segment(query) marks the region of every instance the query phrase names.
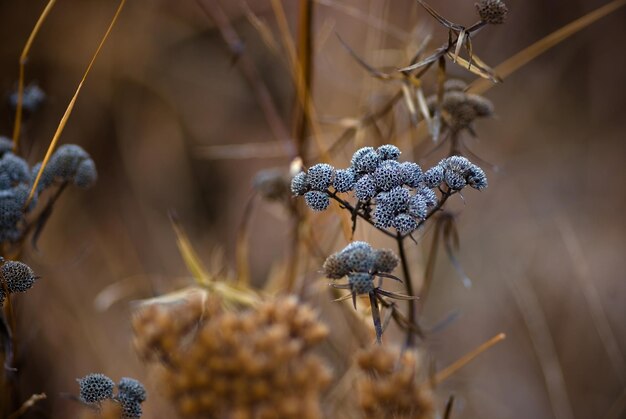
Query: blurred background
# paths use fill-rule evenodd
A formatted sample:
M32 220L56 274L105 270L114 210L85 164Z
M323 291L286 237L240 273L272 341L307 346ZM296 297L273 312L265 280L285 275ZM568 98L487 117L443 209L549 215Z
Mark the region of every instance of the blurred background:
M233 263L236 237L256 172L268 167L288 168L291 157L276 138L241 69L243 57L253 63L288 130L294 105L294 90L287 55L270 1L205 1L220 10L241 39L239 59L228 47L215 24L195 1L129 1L83 89L60 142L84 146L98 164L99 183L87 192L69 188L57 205L36 249L26 249L23 258L43 279L26 295L18 297L22 358L21 384L24 397L42 391L49 395L24 417L76 417L79 405L65 396L79 391L74 378L101 371L116 380L127 375L145 381L152 396L144 406L146 418L175 417L132 348L130 321L132 301L168 292L190 283L167 212L175 211L203 259L208 263L221 253L226 266ZM505 332L508 338L438 387L441 405L451 393L457 396L453 418L625 418L626 280L623 260L626 253L626 118L626 57L622 51L626 33L626 8L622 8L547 52L485 93L495 106L497 118L478 122L476 139L466 138L469 148L488 163L489 189L469 192L452 203L459 216L461 245L458 257L474 286L465 288L443 252L436 267L435 282L421 321L430 326L455 313L457 319L429 336L425 343L440 369L495 334ZM345 121L362 116L398 90L399 86L371 78L342 47L335 32L372 66L391 69L404 65L427 35L432 35L430 50L447 40L447 33L412 0L319 0L314 3L313 97L323 144L331 144L345 130ZM32 163L41 160L59 121L118 4L110 0L61 0L53 9L34 44L26 68L26 83L37 83L48 95L44 106L25 121L22 155ZM483 29L473 40L474 52L494 66L542 37L603 4L606 0L509 1L508 23ZM13 116L5 98L16 88L20 52L46 1L0 1L0 95L0 135L11 136ZM290 249L288 215L277 203L256 204L250 223L250 263L253 282L260 285ZM426 168L445 156L445 147L432 152L431 140L407 130L409 121L404 106L398 106L384 122L395 129L389 139ZM447 0L432 3L447 19L468 25L477 20L472 0ZM364 128L332 157L344 168L356 147L381 144L381 136ZM298 1L283 2L292 34L297 32ZM356 238L393 247L376 233L359 227ZM422 272L422 248L411 243L413 272ZM450 74L471 81L476 77L450 64ZM314 279L320 265L310 264L301 278ZM434 77L426 77L426 94L434 92ZM328 294L319 290L312 300L328 300ZM319 218L320 227L334 226L327 218ZM332 312L322 311L322 319L332 321ZM430 242L427 229L419 242Z

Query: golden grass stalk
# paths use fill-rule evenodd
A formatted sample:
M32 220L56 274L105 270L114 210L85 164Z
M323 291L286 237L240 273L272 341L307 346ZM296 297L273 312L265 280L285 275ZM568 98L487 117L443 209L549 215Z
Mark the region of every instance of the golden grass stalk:
M20 56L19 63L18 94L18 98L15 116L13 134L12 138L13 142L13 151L17 153L19 146L19 139L21 127L22 111L25 70L25 65L32 45L43 23L47 17L55 3L57 0L50 0L42 12L32 30Z
M10 415L9 414L8 419L14 419L19 417L23 415L24 413L38 402L47 398L47 396L44 392L39 394L33 394L29 399L25 401L19 409Z
M116 22L127 0L121 0L117 9L112 19L106 32L100 42L72 98L69 103L63 116L51 141L39 171L34 182L25 205L27 208L33 197L43 172L55 148L59 138L62 133L67 122L73 110L75 103L87 77Z

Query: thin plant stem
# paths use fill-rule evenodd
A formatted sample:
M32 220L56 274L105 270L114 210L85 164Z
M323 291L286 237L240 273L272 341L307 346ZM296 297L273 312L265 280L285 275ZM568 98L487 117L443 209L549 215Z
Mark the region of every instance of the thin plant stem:
M402 267L406 292L408 296L414 297L415 295L409 269L408 262L404 245L404 238L399 232L396 236L396 240L397 244ZM408 319L411 324L416 324L416 300L408 300ZM415 347L415 334L412 330L408 329L406 335L406 347Z

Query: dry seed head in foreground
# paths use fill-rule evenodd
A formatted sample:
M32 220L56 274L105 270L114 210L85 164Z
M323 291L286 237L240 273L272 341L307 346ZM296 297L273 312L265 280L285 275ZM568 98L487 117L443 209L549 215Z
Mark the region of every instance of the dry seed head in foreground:
M357 385L360 401L360 405L366 418L384 418L429 419L434 417L434 396L430 387L424 384L427 380L422 359L419 353L408 350L401 352L397 349L384 346L376 345L360 353L357 359L358 365L362 373L358 378Z
M292 297L267 300L255 307L238 312L223 309L217 299L208 298L203 318L196 318L197 329L180 334L180 327L172 327L169 340L164 329L158 339L141 336L148 330L141 312L136 315L135 332L141 354L146 356L147 342L154 346L151 352L165 354L161 378L163 390L172 401L181 417L260 418L318 418L322 416L319 401L320 393L330 382L330 373L318 357L310 353L310 349L326 337L327 329L318 321L315 311ZM161 310L148 306L164 317L158 321L169 326L177 321L171 318L183 314L182 310ZM180 324L189 324L187 318ZM167 347L157 348L165 342Z

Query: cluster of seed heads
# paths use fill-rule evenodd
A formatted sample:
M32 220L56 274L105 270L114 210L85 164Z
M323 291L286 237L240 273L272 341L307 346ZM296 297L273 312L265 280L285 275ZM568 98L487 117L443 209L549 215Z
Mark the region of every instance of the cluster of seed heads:
M133 327L143 355L150 349L159 356L163 366L161 380L166 395L172 400L180 417L243 418L321 418L320 394L330 381L330 373L319 357L311 353L311 349L327 337L327 327L320 323L314 310L292 297L269 299L247 309L226 308L221 300L215 295L200 299L197 293L175 302L154 304L141 308L134 316ZM195 326L192 331L187 328L192 322Z
M298 173L293 179L291 185L292 193L297 196L304 196L306 204L315 211L323 211L329 206L331 194L353 192L355 197L365 206L375 206L372 215L376 226L385 229L393 227L402 235L410 234L438 203L438 197L434 190L445 181L452 190L461 190L466 184L480 190L487 186L486 176L480 168L462 157L454 156L443 160L436 166L423 173L419 165L413 162L399 162L400 150L394 145L384 145L376 149L369 147L361 148L354 153L350 168L337 170L328 164L316 164L307 171ZM329 189L332 185L334 192Z
M140 418L142 414L142 409L141 404L147 399L147 394L143 385L136 379L125 377L121 379L117 386L118 390L117 394L114 394L115 385L114 381L104 374L98 373L93 373L77 380L80 389L79 398L84 403L97 407L103 402L107 400L113 400L120 404L121 408L122 418L127 419Z
M94 162L82 148L76 145L63 145L55 152L43 172L35 194L27 207L26 205L30 191L40 169L41 162L30 168L26 161L12 152L12 141L4 137L0 137L0 242L17 242L22 238L24 221L27 214L35 208L39 194L45 189L51 186L56 182L71 182L80 187L87 188L93 185L97 178L97 174Z
M360 241L356 241L347 245L343 250L328 257L324 263L323 268L325 275L331 279L340 279L346 276L348 277L348 284L352 293L359 295L364 294L368 294L375 289L374 279L377 274L386 273L390 273L397 267L399 260L397 256L389 249L373 249L368 243Z
M472 124L476 119L490 117L494 115L494 108L492 103L487 99L479 95L465 92L466 83L457 79L452 79L444 82L444 94L440 106L444 114L443 123L451 130L457 132L464 129L472 129ZM427 103L431 116L437 111L438 101L437 95L432 95L427 98Z
M0 268L0 307L3 303L7 293L12 293L25 292L32 287L37 279L32 269L27 265L18 261L5 261Z

